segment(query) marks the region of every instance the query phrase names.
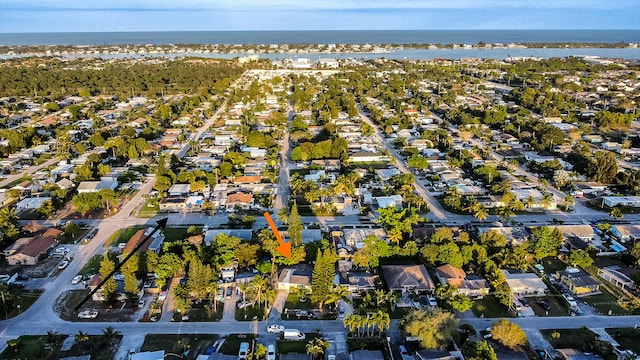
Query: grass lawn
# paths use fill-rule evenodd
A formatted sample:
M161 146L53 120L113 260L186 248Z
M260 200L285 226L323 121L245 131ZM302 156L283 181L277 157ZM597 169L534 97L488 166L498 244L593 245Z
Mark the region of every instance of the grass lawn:
M188 237L187 234L187 228L185 227L183 228L165 228L164 232L166 239L166 241L170 242L180 240L182 240Z
M640 313L640 310L631 311L620 306L617 302L615 297L608 292L603 288L601 288L601 294L588 296L582 298L582 299L600 313L604 315L608 315L610 310L612 315L625 315L636 314Z
M276 342L276 346L277 352L282 353L301 353L306 354L306 346L308 342L315 338L321 337L321 335L317 333L305 333L306 337L305 340L300 341L278 340Z
M103 247L117 246L117 244L123 242L127 242L136 232L145 227L141 226L133 226L118 230L104 243Z
M156 198L151 198L141 207L137 213L135 213L135 216L141 218L150 218L158 214L160 210L159 205L160 199Z
M206 322L211 322L220 321L223 315L224 307L223 303L218 302L217 307L215 312L211 306L209 300L203 301L198 304L192 303L191 309L188 311L189 321ZM176 311L173 316L172 321L182 321L182 314Z
M11 182L6 186L5 187L6 189L10 189L15 186L26 180L31 180L31 178L30 176L26 176L17 179Z
M579 329L550 329L540 330L540 332L544 337L555 348L575 348L584 351L596 340L596 334L585 328Z
M265 311L264 305L256 305L254 306L249 306L242 309L236 307L235 316L236 321L252 321L255 316L258 320L263 320Z
M545 274L554 274L558 271L566 270L567 264L555 257L547 257L540 262L540 264L544 266L544 270Z
M140 350L141 352L163 350L167 353L179 354L183 354L186 349L190 349L188 356L184 357L184 359L195 359L199 354L204 353L207 348L213 345L214 342L218 339L218 335L212 334L150 334L145 337L144 342Z
M239 351L240 343L243 342L247 342L251 343L254 338L254 334L232 334L226 337L225 341L219 350L220 353L229 355L233 355L237 356Z
M302 302L300 300L300 294L294 291L289 293L285 305L285 309L291 312L297 310L304 310L315 309L318 307L311 303L310 297L307 297L306 301Z
M15 306L10 309L7 314L7 317L2 319L6 319L14 317L27 310L39 297L42 293L43 290L37 289L35 290L20 290L16 291L17 298L17 302L13 302ZM1 315L5 315L4 313Z
M551 294L551 293L543 297L530 297L526 298L537 316L569 316L569 309L566 302L562 296L557 294ZM539 301L546 301L551 307L551 309L547 315L545 310L541 306L536 303Z
M99 272L100 262L102 258L102 255L94 255L85 265L79 273L80 274L84 276L87 275L97 274Z
M474 315L480 317L484 316L486 318L511 317L509 310L505 306L500 303L498 299L491 295L488 295L474 301L472 309Z
M88 232L89 232L90 228L81 228L79 232L77 234L73 235L70 236L64 233L59 237L59 240L61 244L76 244L81 241Z
M45 344L47 340L46 335L25 335L18 338L18 344L15 346L8 346L0 355L0 359L30 359L53 360L60 358L60 346L56 346L49 350L45 350ZM63 340L68 336L66 335L57 335L57 343L61 344Z
M626 328L607 328L606 331L620 344L621 348L634 351L636 354L640 354L640 329Z

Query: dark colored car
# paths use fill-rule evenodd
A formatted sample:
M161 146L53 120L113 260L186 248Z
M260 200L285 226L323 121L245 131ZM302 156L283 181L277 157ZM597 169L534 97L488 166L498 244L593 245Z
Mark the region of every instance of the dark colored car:
M525 298L522 298L518 300L520 301L520 302L523 306L528 307L529 305L528 299L527 301Z
M552 310L550 304L546 301L538 301L537 304L541 307L546 311Z

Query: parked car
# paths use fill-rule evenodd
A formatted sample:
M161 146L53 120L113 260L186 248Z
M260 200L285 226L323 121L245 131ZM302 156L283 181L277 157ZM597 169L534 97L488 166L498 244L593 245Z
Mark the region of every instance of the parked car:
M113 277L115 280L122 281L126 278L125 277L123 274L117 273L113 275Z
M86 310L88 311L83 311L78 314L78 318L85 319L93 319L97 318L98 314L98 311L92 311Z
M523 306L528 307L529 305L528 299L527 301L525 298L522 298L518 300L520 301L520 302Z
M228 287L226 291L226 298L231 298L233 293L233 289L232 287Z
M345 311L344 307L340 307L339 310L339 318L344 318L345 316Z
M546 311L552 310L550 304L546 301L538 301L537 304L541 307Z
M269 325L267 328L267 332L270 333L280 333L285 331L285 327L281 325L272 324L274 325Z
M240 345L238 356L239 359L246 359L249 349L249 343L247 342L242 342Z
M63 260L65 261L60 262L57 267L59 270L63 270L64 269L68 266L69 262L67 260Z
M267 350L267 360L276 360L275 347L273 344L269 344Z
M71 282L72 285L76 285L80 283L82 281L83 277L82 275L78 275L74 277Z

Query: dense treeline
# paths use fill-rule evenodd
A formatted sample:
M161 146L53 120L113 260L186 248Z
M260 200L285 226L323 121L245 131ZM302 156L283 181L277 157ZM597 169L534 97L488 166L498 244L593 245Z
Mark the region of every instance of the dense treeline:
M81 59L65 62L54 60L42 63L37 66L0 66L0 96L45 96L54 100L71 95L114 95L124 98L133 95L143 95L153 97L170 93L222 93L243 70L232 61L220 60L187 60L169 61L157 64L124 62L108 64L100 67Z

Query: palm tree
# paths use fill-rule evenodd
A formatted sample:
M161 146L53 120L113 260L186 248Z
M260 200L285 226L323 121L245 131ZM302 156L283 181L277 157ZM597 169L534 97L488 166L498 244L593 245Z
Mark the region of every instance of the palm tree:
M617 206L612 208L609 214L613 219L621 219L624 217L624 213L622 211L620 207Z
M564 205L566 210L569 211L571 207L575 205L575 198L571 195L566 195L563 200Z
M372 336L373 332L374 329L377 324L377 320L375 317L375 313L374 316L369 316L365 318L364 317L366 328L367 326L367 336L370 337Z
M349 332L354 332L356 316L359 316L355 314L348 314L344 317L343 322L344 327L348 328L349 330Z
M382 333L386 330L390 328L390 317L389 313L386 312L381 310L378 310L378 327L380 336L382 336Z
M310 355L311 355L312 359L318 358L320 354L321 355L325 353L329 346L329 343L320 338L315 338L313 339L307 343L306 348L306 353Z
M512 209L507 206L500 206L502 207L498 207L498 215L502 218L503 222L508 222L511 217L515 214Z
M282 223L286 225L288 224L289 210L287 206L284 207L278 210L277 217Z
M473 207L472 210L473 216L477 219L481 221L487 220L488 216L488 212L486 208L483 204L479 203L476 202Z
M76 343L78 343L85 342L89 340L89 335L81 330L79 330L77 334L74 337Z
M47 331L46 340L47 343L50 344L51 348L57 347L59 343L60 337L59 333L58 333L55 331Z
M540 205L545 209L549 208L551 206L553 198L552 194L548 193L545 193L540 201Z
M115 341L117 337L121 335L121 332L116 330L111 326L109 326L103 330L102 335L103 339L111 346L113 346Z
M399 294L397 292L393 291L389 291L386 296L386 300L387 300L390 306L391 311L394 311L398 302L399 298Z
M376 289L373 294L376 302L376 306L379 307L386 299L386 292L382 289Z
M337 308L338 303L343 300L348 302L350 292L346 287L342 286L335 286L332 290L332 291L327 294L327 298L325 300L324 304L335 304Z
M524 205L526 209L530 210L535 203L535 198L531 196L527 196L524 200Z

